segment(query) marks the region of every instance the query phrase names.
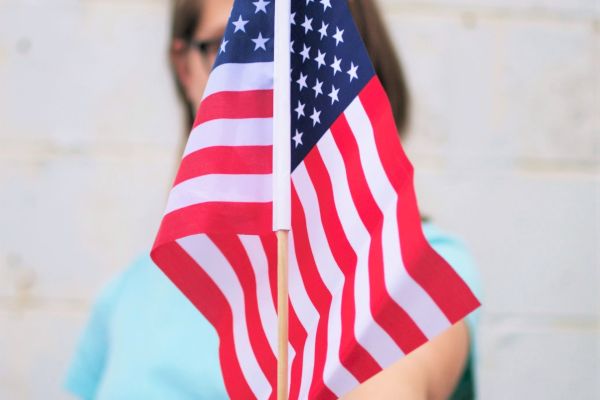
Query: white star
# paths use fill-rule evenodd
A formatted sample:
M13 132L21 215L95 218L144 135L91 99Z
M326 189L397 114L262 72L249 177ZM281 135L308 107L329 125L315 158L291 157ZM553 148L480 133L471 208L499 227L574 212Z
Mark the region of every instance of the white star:
M294 46L293 48L294 44L294 41L291 41L290 44L290 53L295 53Z
M333 75L335 76L337 72L342 72L340 64L341 64L342 59L337 59L336 55L335 57L334 55L334 61L332 65L331 63L331 67L333 70Z
M226 40L224 39L221 44L220 49L220 53L222 53L226 52L226 45L228 44L228 40Z
M305 16L305 21L300 25L305 28L305 33L306 35L309 30L311 31L313 30L312 25L313 18L309 19L307 18L309 17Z
M323 82L320 82L318 78L316 80L315 86L312 87L312 88L315 92L315 98L317 98L319 94L323 94L322 89Z
M315 0L306 0L306 5L308 5Z
M321 38L320 38L322 41L323 37L329 36L327 34L327 29L329 25L330 24L324 24L326 23L322 22L322 26L319 30L318 32L321 34Z
M296 12L294 12L290 14L290 24L292 25L296 25L295 17L296 13Z
M301 92L303 88L307 88L306 80L308 77L308 75L304 75L301 71L299 79L296 81L299 85L299 91Z
M320 117L321 111L317 111L315 107L313 110L313 114L309 117L313 120L313 127L316 126L317 123L320 123Z
M328 7L331 8L332 8L331 4L331 0L322 0L319 2L323 5L324 9L324 13Z
M303 144L302 141L302 137L303 133L296 130L296 134L294 135L292 139L294 140L295 144L295 148L299 147L298 146Z
M240 30L244 32L246 32L245 29L245 25L250 21L246 20L243 20L241 14L240 15L237 21L235 21L231 22L235 25L235 28L234 33Z
M305 106L305 104L304 104L299 101L298 100L298 105L296 109L294 110L297 114L297 116L298 120L301 116L305 116L304 110Z
M254 51L259 50L257 49L262 48L263 50L267 50L266 49L265 43L271 39L268 38L264 38L262 37L262 33L259 32L259 36L257 38L253 39L250 39L255 43L255 47Z
M339 103L338 92L339 94L339 89L336 89L332 84L332 88L330 94L328 95L331 99L331 104L333 105L335 101L338 101Z
M306 44L303 44L303 50L299 53L301 54L303 58L303 62L307 61L305 60L309 58L310 58L310 51L311 47L306 47Z
M358 65L356 67L351 61L351 66L349 70L347 72L350 77L350 81L351 83L353 79L358 79L357 73Z
M271 1L259 0L255 2L253 2L253 3L256 8L255 13L255 14L259 12L259 11L263 11L266 15L266 12L267 14L266 7L270 2Z
M317 69L319 70L321 66L326 65L324 58L326 54L327 53L321 53L320 49L319 51L318 49L318 56L314 59L317 63L318 65Z
M336 34L332 36L336 41L336 47L341 41L342 43L344 42L343 37L344 30L339 30L338 26L337 28L336 26Z

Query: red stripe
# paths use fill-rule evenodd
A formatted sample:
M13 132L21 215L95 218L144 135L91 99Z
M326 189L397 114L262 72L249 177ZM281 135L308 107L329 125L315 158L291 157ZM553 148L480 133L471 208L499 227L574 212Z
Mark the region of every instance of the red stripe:
M329 246L336 262L344 274L345 280L342 292L342 319L341 342L339 351L341 363L356 377L359 382L363 382L381 370L379 364L357 340L354 332L355 318L355 308L354 288L357 259L355 252L348 240L341 224L334 200L331 178L317 146L315 146L303 161L316 192L319 204L321 220Z
M379 80L375 77L366 86L360 94L360 99L374 129L377 149L388 178L398 194L397 216L400 233L403 260L409 274L419 285L423 287L453 324L481 305L470 289L451 266L430 246L423 233L413 182L413 169L401 146L389 103ZM396 168L400 157L403 170Z
M160 226L158 234L153 247L184 237L194 234L208 232L216 234L225 234L233 232L241 234L263 234L272 231L271 221L272 217L272 203L239 203L211 202L209 203L202 203L182 208L171 212L164 216Z
M272 173L272 146L214 146L199 150L189 154L183 158L173 185L174 186L183 181L203 175L214 174L268 174Z
M292 230L296 256L303 283L312 302L315 306L320 316L317 327L315 349L315 360L311 387L309 391L309 399L336 399L335 394L324 384L323 375L327 345L327 326L332 296L322 281L311 250L307 231L305 214L301 204L295 187L292 182L291 191Z
M241 370L235 351L233 332L233 318L232 311L224 295L202 268L174 241L152 250L151 255L152 259L215 328L219 336L219 357L225 385L228 395L234 399L248 399L255 398Z
M214 93L203 99L199 108L193 127L195 127L204 122L216 119L232 119L255 118L267 118L272 117L273 111L273 90L254 90L252 91L225 91Z
M267 379L270 383L272 388L277 388L277 359L270 346L261 321L257 296L257 290L254 270L245 249L237 235L209 235L210 239L225 257L233 269L238 278L244 294L244 302L247 327L251 346L257 361ZM270 398L275 400L277 394L276 390L272 390ZM267 328L275 330L277 326Z
M370 308L374 319L390 336L403 351L407 353L425 342L427 338L416 324L410 317L391 297L388 292L385 284L383 264L382 227L384 216L374 199L369 187L360 161L358 144L343 113L332 125L331 132L344 161L346 168L351 195L359 215L370 235L371 241L369 252L369 265L371 300Z

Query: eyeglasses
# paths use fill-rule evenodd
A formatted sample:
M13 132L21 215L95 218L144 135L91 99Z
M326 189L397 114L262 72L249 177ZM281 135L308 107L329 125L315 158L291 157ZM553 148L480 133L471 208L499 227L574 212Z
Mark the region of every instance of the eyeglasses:
M190 46L194 47L199 51L203 61L208 68L212 67L220 48L223 39L223 35L219 37L213 38L205 40L193 40L189 42Z

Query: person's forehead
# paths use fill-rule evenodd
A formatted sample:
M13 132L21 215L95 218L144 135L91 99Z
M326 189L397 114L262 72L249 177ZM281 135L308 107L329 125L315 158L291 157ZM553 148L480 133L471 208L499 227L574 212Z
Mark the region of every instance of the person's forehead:
M224 32L231 9L233 5L233 0L202 0L202 9L201 16L196 31L196 37L206 37L221 34Z

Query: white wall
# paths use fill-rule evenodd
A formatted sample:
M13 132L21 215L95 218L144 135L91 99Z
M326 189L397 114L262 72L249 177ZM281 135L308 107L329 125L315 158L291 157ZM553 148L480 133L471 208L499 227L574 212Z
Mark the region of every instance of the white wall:
M600 291L600 217L599 213L600 109L600 4L596 1L441 0L426 2L387 1L388 17L414 91L415 112L409 150L417 171L417 190L422 209L432 214L438 223L463 237L475 255L483 277L485 295L482 308L480 390L483 399L600 399Z
M600 212L600 4L594 0L439 0L423 1L383 0L386 14L413 90L414 116L407 150L416 167L418 196L423 212L432 215L439 226L462 237L473 251L484 280L480 356L480 391L483 399L600 399ZM168 2L164 0L0 0L0 399L65 399L59 385L94 296L106 281L152 243L176 163L178 139L183 127L165 59L168 30Z

